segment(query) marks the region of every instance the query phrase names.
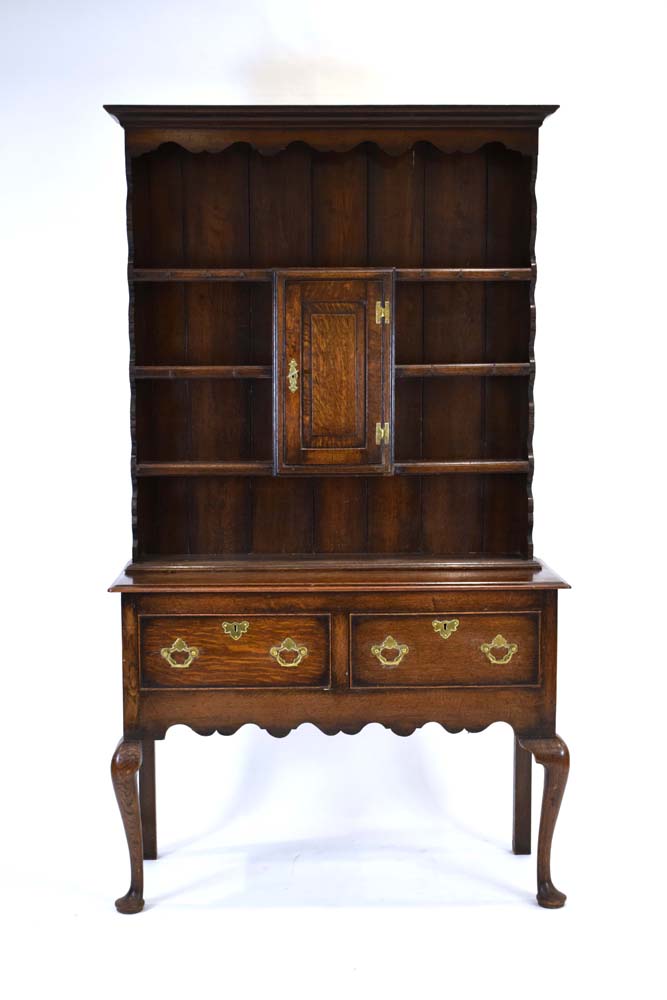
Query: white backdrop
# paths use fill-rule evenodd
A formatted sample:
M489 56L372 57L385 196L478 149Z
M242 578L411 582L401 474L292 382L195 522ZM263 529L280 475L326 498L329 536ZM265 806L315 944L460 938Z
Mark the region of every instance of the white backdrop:
M5 957L0 969L7 997L104 997L145 988L168 999L193 988L231 996L373 994L557 997L566 989L648 997L658 995L658 924L664 892L664 767L661 762L666 662L662 580L663 439L665 163L660 84L664 53L658 3L449 3L307 2L303 0L54 2L4 0L2 7L2 252L4 553L2 724ZM511 732L504 726L455 738L430 725L405 741L373 725L357 737L326 738L308 725L280 742L248 726L233 738L202 739L179 727L158 745L158 834L161 859L146 865L146 911L135 918L116 915L112 900L127 889L128 857L108 775L109 758L121 730L119 599L104 592L131 552L123 153L123 133L100 107L104 103L561 103L540 132L535 550L573 583L560 602L560 733L571 746L572 772L553 846L554 881L570 896L564 911L541 911L534 902L535 859L511 856ZM535 831L543 772L535 767Z

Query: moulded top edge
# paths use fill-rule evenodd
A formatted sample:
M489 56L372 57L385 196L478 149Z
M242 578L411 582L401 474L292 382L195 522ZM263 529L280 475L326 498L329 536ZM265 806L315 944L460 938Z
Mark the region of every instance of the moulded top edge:
M320 128L382 127L409 129L426 125L434 128L459 127L516 127L538 128L546 117L559 109L557 105L265 105L104 105L105 110L125 128L178 128L255 127L282 128L293 126Z
M247 592L270 593L285 592L364 592L371 591L488 590L548 590L569 589L569 585L545 564L538 560L530 560L503 568L462 566L444 565L439 569L430 567L402 569L395 565L389 568L382 565L344 568L333 560L327 569L323 569L324 559L312 568L302 563L290 568L283 562L269 559L264 561L236 561L227 568L221 563L198 568L186 565L142 568L140 563L128 564L109 590L115 592L158 593Z

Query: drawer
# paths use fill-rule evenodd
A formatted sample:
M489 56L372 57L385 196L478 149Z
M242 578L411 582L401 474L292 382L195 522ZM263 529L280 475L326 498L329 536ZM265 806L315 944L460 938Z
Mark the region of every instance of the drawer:
M139 616L139 640L143 686L154 687L328 687L330 683L330 624L328 615L307 616L287 615L233 615L174 616Z
M350 633L351 655L351 687L398 687L488 685L535 685L539 678L539 613L496 614L443 612L425 615L352 615Z

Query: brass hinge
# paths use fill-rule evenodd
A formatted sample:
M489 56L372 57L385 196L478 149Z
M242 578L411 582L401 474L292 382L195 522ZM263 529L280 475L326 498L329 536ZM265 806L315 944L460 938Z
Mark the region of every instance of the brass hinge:
M376 423L376 433L375 437L377 445L389 444L390 437L389 422L383 423Z
M376 324L381 325L384 321L385 325L390 323L390 301L383 303L377 300L376 305L375 318Z

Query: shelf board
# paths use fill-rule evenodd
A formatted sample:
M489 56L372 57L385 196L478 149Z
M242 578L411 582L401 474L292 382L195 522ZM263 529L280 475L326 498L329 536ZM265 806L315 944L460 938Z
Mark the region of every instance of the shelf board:
M245 476L271 476L273 471L272 461L205 462L191 461L157 462L137 462L136 470L138 477L187 476ZM420 460L395 462L394 473L406 475L435 475L445 473L525 473L530 472L530 461L480 460L439 461Z
M272 282L272 270L264 268L237 269L231 268L129 268L128 276L131 281L138 282L205 282L209 281L220 282Z
M435 475L445 473L489 473L493 474L510 473L526 473L530 471L530 461L478 460L446 461L438 461L418 460L420 461L395 462L394 467L396 473L406 475Z
M136 468L138 477L186 476L268 476L272 474L273 465L271 461L204 462L196 461L177 461L173 462L138 462Z
M495 364L477 363L465 364L457 363L455 364L421 364L395 365L395 374L397 378L413 378L463 376L527 376L534 372L534 365L530 363L501 363Z
M362 276L392 269L398 282L493 282L516 281L530 282L535 275L532 267L520 268L372 268L359 266L336 269L336 273ZM185 267L163 268L142 268L130 267L128 271L129 280L135 282L272 282L274 270L296 270L293 268L201 268ZM331 272L326 269L299 267L299 274L323 275Z
M152 365L150 366L135 366L133 372L135 379L270 379L272 374L272 367L260 365L223 365L213 366L195 365L174 365L168 366Z
M444 282L467 281L495 282L500 281L531 281L534 276L534 269L530 267L524 268L431 268L427 269L411 268L405 268L395 269L396 280L400 282Z
M149 365L147 366L135 366L133 373L136 379L144 380L151 379L270 379L272 375L272 365L218 365L214 366L198 365ZM413 378L463 376L526 376L534 372L534 365L530 363L502 363L494 364L473 363L469 364L421 364L395 365L396 378Z

